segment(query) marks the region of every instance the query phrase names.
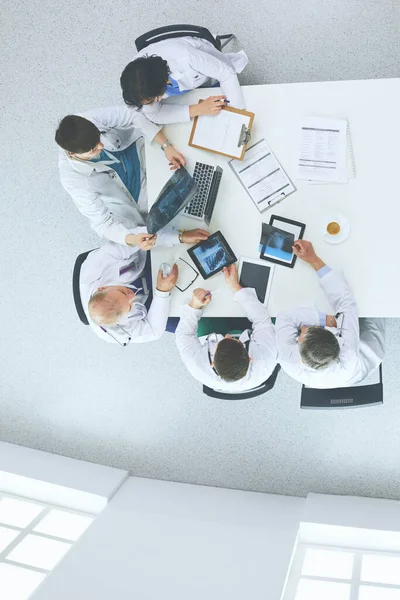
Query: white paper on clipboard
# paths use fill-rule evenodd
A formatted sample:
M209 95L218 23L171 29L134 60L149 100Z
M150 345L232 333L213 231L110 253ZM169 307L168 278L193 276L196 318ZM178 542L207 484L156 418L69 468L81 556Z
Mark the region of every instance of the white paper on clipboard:
M241 136L242 126L249 127L251 117L234 112L223 110L216 116L199 116L192 141L192 145L199 146L217 152L240 158L243 149L242 145L238 145Z
M231 160L229 164L247 192L260 212L263 212L281 201L287 196L296 190L293 184L269 147L265 139L264 138L246 150L243 161Z

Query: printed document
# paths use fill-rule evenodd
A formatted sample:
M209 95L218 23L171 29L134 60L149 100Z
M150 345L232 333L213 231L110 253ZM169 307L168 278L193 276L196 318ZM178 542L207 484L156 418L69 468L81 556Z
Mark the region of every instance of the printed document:
M298 167L298 179L324 182L347 183L347 121L343 119L317 118L305 118L302 123L301 130L301 143Z
M244 161L231 160L229 164L237 176L261 213L282 200L289 194L295 191L295 187L292 183L269 147L266 141L262 139L254 145L246 150Z

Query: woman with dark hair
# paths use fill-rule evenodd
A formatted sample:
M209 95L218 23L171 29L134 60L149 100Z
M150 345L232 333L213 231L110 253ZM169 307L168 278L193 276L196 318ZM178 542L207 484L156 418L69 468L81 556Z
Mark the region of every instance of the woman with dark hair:
M194 37L183 37L169 39L152 44L140 52L135 59L125 67L120 79L124 99L127 105L140 108L149 120L161 124L187 121L198 115L217 115L227 100L232 107L244 108L244 101L237 76L244 68L249 60L243 51L224 54L216 49L209 41ZM180 95L199 87L213 87L220 84L222 95L211 96L201 103L192 105L176 104L170 101L164 103L165 99Z

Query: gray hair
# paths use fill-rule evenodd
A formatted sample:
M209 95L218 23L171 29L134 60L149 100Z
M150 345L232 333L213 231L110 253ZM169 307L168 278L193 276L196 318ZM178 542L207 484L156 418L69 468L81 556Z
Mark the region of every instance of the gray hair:
M107 289L95 292L89 301L88 307L89 313L94 322L100 325L115 325L119 320L123 314L119 303L113 297L108 294L109 290Z
M331 364L338 361L340 350L339 342L334 334L330 331L321 327L309 327L304 337L303 341L299 343L299 347L300 355L304 363L309 367L316 370L321 370L326 368Z

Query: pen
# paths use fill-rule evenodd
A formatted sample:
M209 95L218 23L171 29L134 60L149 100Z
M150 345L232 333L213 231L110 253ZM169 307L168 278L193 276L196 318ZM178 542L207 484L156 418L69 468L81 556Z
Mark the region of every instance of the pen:
M217 293L220 290L216 290L212 291L208 291L206 295L205 294L205 298L206 298Z

